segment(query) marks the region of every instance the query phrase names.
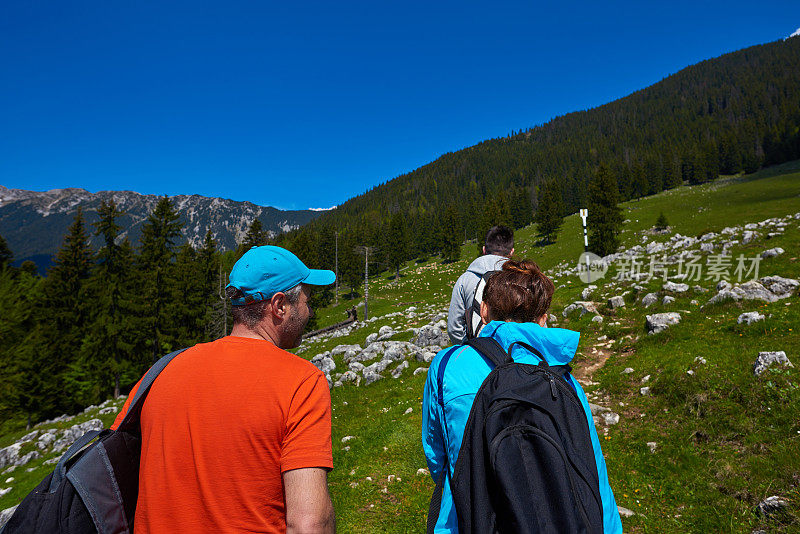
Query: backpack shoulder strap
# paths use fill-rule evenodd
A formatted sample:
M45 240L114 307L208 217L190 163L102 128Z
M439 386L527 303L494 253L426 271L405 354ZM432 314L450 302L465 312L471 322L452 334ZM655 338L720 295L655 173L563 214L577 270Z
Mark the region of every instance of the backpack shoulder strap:
M498 271L491 270L485 272L479 279L474 290L472 302L466 313L467 320L466 339L472 339L477 337L483 325L480 312L484 289L489 278Z
M509 363L513 361L510 356L494 338L488 337L479 337L467 340L467 344L489 360L496 367L505 363Z
M535 348L529 344L523 341L514 341L509 347L509 355L512 353L514 346L518 345L522 347L527 350L540 359L540 365L546 367L550 366L546 360L539 350Z
M134 397L130 404L127 412L119 426L120 430L124 428L138 427L139 415L146 396L154 381L163 370L174 358L188 348L182 348L160 358L147 372L142 379Z
M453 353L460 347L458 346L454 346L447 352L443 356L437 371L437 400L444 414L443 385L443 378L445 369L448 362Z

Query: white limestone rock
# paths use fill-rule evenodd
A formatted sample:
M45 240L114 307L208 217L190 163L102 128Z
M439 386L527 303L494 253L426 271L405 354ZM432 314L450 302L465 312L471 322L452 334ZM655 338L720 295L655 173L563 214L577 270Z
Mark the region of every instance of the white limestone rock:
M662 332L672 325L678 324L681 320L680 314L676 312L669 312L665 313L661 313L646 316L646 327L648 334L656 334Z
M793 365L789 360L784 351L769 351L765 352L759 352L758 356L753 365L753 371L755 376L759 376L765 372L766 370L774 365L793 367Z
M763 321L765 318L765 316L756 311L752 312L741 313L737 319L737 324L745 324L749 325L759 321Z

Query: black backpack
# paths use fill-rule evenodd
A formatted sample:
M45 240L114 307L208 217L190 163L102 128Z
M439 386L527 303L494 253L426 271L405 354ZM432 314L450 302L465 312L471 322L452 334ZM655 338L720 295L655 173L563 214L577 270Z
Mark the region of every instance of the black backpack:
M37 487L24 498L0 534L76 534L80 533L129 534L133 532L133 522L138 495L138 482L141 441L139 417L146 396L155 379L171 360L185 349L181 349L161 358L144 376L124 418L117 430L90 431L78 438L57 463L55 470L42 480Z
M461 534L528 533L576 533L599 534L603 532L603 514L597 469L586 415L575 390L568 382L569 366L549 366L538 350L523 342L516 342L509 347L509 354L517 344L538 356L542 362L535 365L515 363L493 338L474 338L467 343L495 366L482 384L474 399L450 484ZM434 501L440 502L443 479L437 485L428 520L428 531L433 532L439 507ZM448 362L443 359L440 368Z

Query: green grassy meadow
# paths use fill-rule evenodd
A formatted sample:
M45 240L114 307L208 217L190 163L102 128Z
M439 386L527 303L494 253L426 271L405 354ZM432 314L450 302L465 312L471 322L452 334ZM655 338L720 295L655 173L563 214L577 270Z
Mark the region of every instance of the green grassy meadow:
M599 431L617 503L636 513L622 522L629 532L750 532L761 527L769 532L800 532L800 368L774 368L755 378L751 367L759 351L785 351L790 360L800 366L800 300L797 295L776 302L744 301L701 307L714 293L715 280L694 281L710 291L675 294L672 305L657 303L646 310L639 302L645 291L659 291L662 281L616 283L614 289L598 288L596 296L611 296L628 291L625 308L611 310L601 298L597 309L604 317L603 324L591 323L591 316L562 318L562 309L579 298L584 285L576 276L554 276L557 288L551 312L559 317L557 326L582 332L576 367L598 364L586 389L594 401L620 414L620 423ZM420 469L427 468L420 443L421 403L425 374L412 375L415 369L429 365L410 359L410 368L397 380L389 376L369 386L346 385L332 389L334 469L328 477L340 533L423 533L432 482ZM676 233L692 236L800 212L800 162L794 162L742 177L725 177L701 186L681 187L623 205L626 222L621 242L626 248L642 242L642 237L663 211L673 231L668 235L648 235L647 241L665 241ZM422 326L447 309L452 284L476 256L476 243L467 243L462 250L462 260L445 265L435 259L406 264L398 281L388 272L370 279L370 316L379 318L339 338L306 341L298 353L308 358L341 344L363 344L367 335L388 324L399 332L392 340L411 340L409 328ZM516 256L534 259L545 270L574 265L584 248L579 216L568 216L555 244L540 247L534 226L516 232ZM761 261L759 276L774 275L800 279L800 220L793 219L779 236L732 247L729 254L752 257L771 247L783 247L785 254ZM52 468L41 459L13 472L15 490L0 499L0 510L13 505ZM678 310L683 321L652 337L645 332L645 314ZM345 310L359 303L341 298L338 304L316 311L320 327L344 320ZM780 495L790 507L768 519L755 513L758 502L771 495ZM736 324L739 313L757 310L768 318L749 326ZM11 444L25 432L0 437L0 446ZM396 313L412 306L417 307L417 316L411 319ZM649 374L650 395L641 395L642 379ZM337 372L348 368L337 355ZM597 362L600 354L609 357L602 367ZM656 442L655 453L646 443Z

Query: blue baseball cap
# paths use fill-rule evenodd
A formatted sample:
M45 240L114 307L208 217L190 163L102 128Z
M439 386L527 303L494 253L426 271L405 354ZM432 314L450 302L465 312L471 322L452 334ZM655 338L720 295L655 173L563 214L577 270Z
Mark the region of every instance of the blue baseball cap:
M243 298L231 299L231 305L244 305L257 301L270 299L275 293L287 291L301 283L312 285L323 286L333 284L336 277L334 271L310 269L296 256L284 248L266 245L253 247L244 254L235 264L230 274L228 287L238 288L244 294Z

